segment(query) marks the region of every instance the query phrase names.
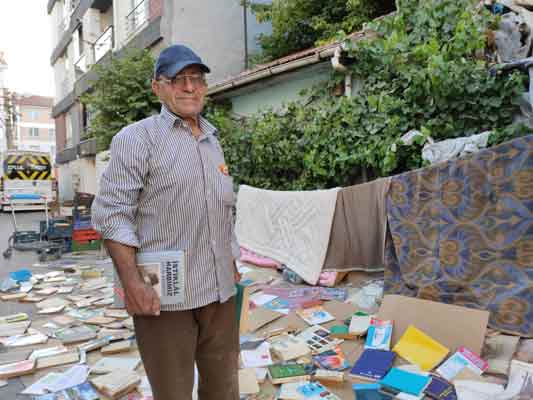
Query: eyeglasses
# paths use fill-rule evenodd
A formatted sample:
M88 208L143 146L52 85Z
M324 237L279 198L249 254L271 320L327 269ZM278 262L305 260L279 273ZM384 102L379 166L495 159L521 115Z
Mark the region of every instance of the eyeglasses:
M203 86L206 84L205 77L200 74L195 74L193 75L177 75L171 79L166 78L162 76L159 77L159 80L163 82L176 88L182 89L186 87L187 79L194 88L198 88Z

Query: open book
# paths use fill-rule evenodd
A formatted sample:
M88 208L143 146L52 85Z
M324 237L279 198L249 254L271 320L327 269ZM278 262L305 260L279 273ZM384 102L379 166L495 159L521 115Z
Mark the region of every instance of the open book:
M144 282L152 286L160 298L161 305L165 305L180 304L184 302L184 282L185 278L184 263L184 251L172 250L174 251L165 251L137 253L137 264L138 270ZM124 307L124 292L118 275L115 270L114 278L115 286L114 307L120 308Z

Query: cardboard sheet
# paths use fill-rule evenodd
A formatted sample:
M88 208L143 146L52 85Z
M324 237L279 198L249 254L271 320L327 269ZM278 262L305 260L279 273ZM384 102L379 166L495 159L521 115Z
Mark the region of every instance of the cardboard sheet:
M478 354L481 354L489 317L489 312L452 305L398 295L385 295L378 314L378 319L389 319L394 321L392 345L396 344L409 325L413 325L444 345L449 348L451 352L455 352L461 345Z

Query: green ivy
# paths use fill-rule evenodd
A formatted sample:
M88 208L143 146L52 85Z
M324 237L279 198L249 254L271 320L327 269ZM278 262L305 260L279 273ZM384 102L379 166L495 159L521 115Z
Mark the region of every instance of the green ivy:
M377 38L356 42L346 41L348 57L355 61L350 67L354 79L358 81L358 93L351 97L333 97L330 90L342 77L333 74L328 85L313 89L309 101L287 103L282 112L271 110L264 111L245 119L234 119L228 107L209 106L207 114L220 129L227 161L237 182L272 189L310 189L349 185L358 182L363 174L385 176L424 166L420 155L423 141L411 146L403 146L398 139L409 130L416 129L436 140L458 137L493 130L491 145L527 132L512 125L512 115L518 111L515 101L524 89L522 77L519 73L494 77L488 74L484 55L486 31L495 23L495 17L485 10L477 8L478 1L468 0L398 0L396 14L369 25L369 29L377 32Z

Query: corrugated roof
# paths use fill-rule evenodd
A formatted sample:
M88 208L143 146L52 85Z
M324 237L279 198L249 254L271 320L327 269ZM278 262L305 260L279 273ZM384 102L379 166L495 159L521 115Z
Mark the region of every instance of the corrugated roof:
M340 46L343 42L337 41L329 44L297 52L266 64L259 65L252 69L244 71L236 76L230 77L210 85L208 95L214 95L225 92L268 77L297 69L305 65L315 64L332 57L336 48ZM374 34L367 31L358 31L347 36L350 40L356 42ZM393 13L376 18L376 21Z

